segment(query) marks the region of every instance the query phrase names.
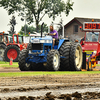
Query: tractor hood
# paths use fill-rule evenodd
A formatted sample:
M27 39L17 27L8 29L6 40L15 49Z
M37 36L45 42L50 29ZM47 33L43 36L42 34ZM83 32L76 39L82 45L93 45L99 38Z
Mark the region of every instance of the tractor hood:
M33 43L52 43L52 37L50 36L47 36L43 37L31 37L31 38L30 42Z

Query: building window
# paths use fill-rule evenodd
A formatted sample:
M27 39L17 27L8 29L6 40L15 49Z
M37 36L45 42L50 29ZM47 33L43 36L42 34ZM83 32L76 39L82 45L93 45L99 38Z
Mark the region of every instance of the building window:
M74 25L74 33L78 33L78 25Z

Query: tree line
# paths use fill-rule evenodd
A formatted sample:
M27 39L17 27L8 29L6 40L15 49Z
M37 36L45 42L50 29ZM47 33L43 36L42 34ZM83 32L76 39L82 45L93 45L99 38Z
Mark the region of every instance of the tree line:
M48 14L48 17L53 19L54 20L57 16L61 16L63 11L66 15L67 17L69 14L70 10L73 10L72 5L73 7L73 2L70 1L72 0L66 0L66 2L65 2L62 0L0 0L0 7L2 7L7 10L9 16L10 15L15 13L15 12L19 13L17 14L23 18L20 19L24 19L25 18L28 24L35 23L36 27L36 31L38 31L40 26L39 25L42 20L46 14L47 16Z

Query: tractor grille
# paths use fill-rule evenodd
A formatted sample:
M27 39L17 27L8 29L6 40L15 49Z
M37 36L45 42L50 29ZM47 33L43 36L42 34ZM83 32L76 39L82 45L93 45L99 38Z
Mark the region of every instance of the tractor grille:
M43 50L43 44L41 43L37 43L39 44L32 44L32 50Z

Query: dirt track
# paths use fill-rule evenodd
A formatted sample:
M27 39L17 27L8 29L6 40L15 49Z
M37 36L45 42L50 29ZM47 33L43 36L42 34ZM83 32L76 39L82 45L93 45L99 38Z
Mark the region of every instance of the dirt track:
M93 74L75 75L69 75L65 74L67 75L44 75L40 76L26 77L5 77L7 78L0 77L0 98L5 98L11 100L12 97L14 100L32 100L33 97L34 98L37 100L37 96L38 98L38 100L41 100L42 98L46 98L42 100L62 100L59 98L63 98L61 99L64 100L65 96L67 99L67 97L72 99L73 97L72 93L75 93L76 91L76 97L73 98L77 98L77 95L80 96L80 100L83 98L83 100L87 100L87 96L89 100L89 98L96 98L94 99L100 98L100 74ZM20 70L16 68L14 69L0 69L2 73L3 72L9 72L13 71L16 72L20 72ZM96 93L84 93L86 92L98 92ZM61 94L66 94L62 96ZM92 96L91 94L96 94ZM14 98L14 97L18 97L15 99ZM66 95L68 94L72 94L70 95ZM50 99L51 97L54 99ZM26 97L28 99L25 99ZM50 98L49 99L45 99L48 98ZM24 99L22 99L23 97ZM29 99L30 97L31 99ZM65 100L67 100L66 98ZM69 98L68 100L70 100ZM74 99L76 100L78 99ZM77 93L78 92L80 93ZM80 94L81 93L83 94Z
M0 72L20 72L20 69L18 68L13 68L7 67L9 68L5 67L0 67Z

